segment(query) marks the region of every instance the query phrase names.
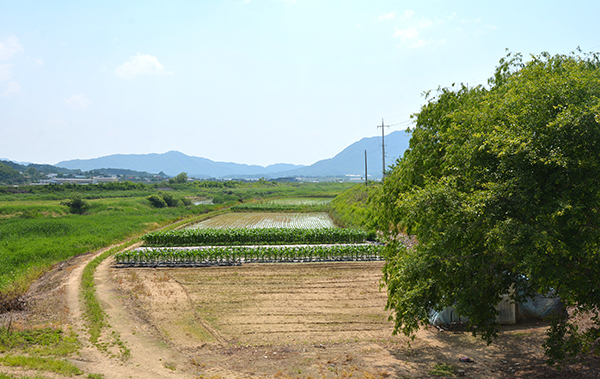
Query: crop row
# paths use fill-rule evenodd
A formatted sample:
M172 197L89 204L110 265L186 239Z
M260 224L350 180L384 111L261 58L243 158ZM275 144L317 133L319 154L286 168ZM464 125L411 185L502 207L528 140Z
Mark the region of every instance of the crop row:
M146 246L191 246L214 245L267 245L290 244L326 244L349 243L363 243L367 237L367 233L360 229L324 228L311 229L295 228L229 228L227 229L187 229L151 232L142 237Z
M122 252L115 255L116 263L121 266L192 266L239 265L243 263L277 263L337 261L372 261L381 259L381 247L373 244L339 244L337 245L308 245L286 246L215 246L191 249L164 248L152 249L144 248L136 250Z
M235 212L286 212L309 211L319 211L324 209L324 205L316 203L296 204L274 203L241 203L230 208Z

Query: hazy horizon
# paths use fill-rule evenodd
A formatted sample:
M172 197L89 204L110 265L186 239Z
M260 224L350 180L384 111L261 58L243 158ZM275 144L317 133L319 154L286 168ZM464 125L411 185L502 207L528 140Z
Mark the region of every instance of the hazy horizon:
M568 53L579 47L585 52L600 49L596 38L600 28L595 19L600 10L600 2L590 1L503 2L393 1L235 0L200 2L105 1L100 3L24 1L0 3L0 139L3 143L0 155L14 161L50 164L72 159L90 159L116 154L144 154L174 151L215 161L265 166L275 163L306 165L331 157L360 138L380 135L382 117L387 125L386 134L410 126L410 117L425 103L421 93L457 83L485 85L507 48L526 57L546 51L551 54Z

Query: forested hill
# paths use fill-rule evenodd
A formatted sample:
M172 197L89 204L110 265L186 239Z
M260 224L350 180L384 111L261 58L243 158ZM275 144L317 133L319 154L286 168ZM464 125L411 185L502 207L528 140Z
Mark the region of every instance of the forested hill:
M382 140L381 136L364 138L350 145L332 158L319 161L309 166L285 172L278 173L282 176L328 176L351 175L364 176L365 168L365 150L367 153L367 168L369 179L381 178L383 167ZM404 131L395 131L385 136L385 161L386 169L405 153L404 152L409 146L410 135Z
M206 158L190 156L177 151L171 151L161 154L131 154L127 155L121 154L108 156L92 159L63 161L56 164L57 166L88 171L100 168L117 168L156 173L163 172L170 176L174 176L185 171L189 176L197 178L219 178L240 176L244 175L267 176L275 172L297 168L302 166L287 164L276 164L265 167L261 166L224 162L216 162Z
M255 165L221 162L216 162L206 158L189 156L180 152L172 151L163 154L113 155L93 159L61 161L56 166L85 171L89 171L101 168L119 168L154 173L163 172L171 176L185 171L189 176L197 178L245 178L311 177L342 176L347 175L364 176L365 168L365 150L367 154L368 175L370 179L382 178L382 159L381 136L376 136L362 139L350 145L332 158L319 161L309 166L303 166L288 164L274 164L266 167ZM397 158L401 156L407 148L410 135L402 131L396 131L385 136L386 158L386 166L393 164Z

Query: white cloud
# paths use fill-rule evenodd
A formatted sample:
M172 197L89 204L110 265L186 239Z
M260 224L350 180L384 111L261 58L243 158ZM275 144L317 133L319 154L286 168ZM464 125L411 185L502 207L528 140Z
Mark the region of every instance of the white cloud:
M68 106L74 109L81 109L85 108L90 105L91 105L91 102L82 94L76 94L78 95L74 95L69 98L64 100L63 104Z
M394 37L401 39L402 43L406 45L411 48L416 48L424 46L430 43L431 41L430 39L428 40L422 38L420 34L418 29L414 27L410 27L405 29L399 30L395 30Z
M39 67L40 65L40 67L44 65L44 60L42 59L36 59L35 62Z
M396 11L393 11L387 14L384 14L377 17L377 20L381 21L394 19L396 16Z
M12 64L3 64L1 65L0 66L0 81L7 81L10 79L11 75L11 70L13 66Z
M149 55L143 55L137 52L137 55L130 57L130 60L122 65L117 67L115 71L119 76L126 78L132 78L143 75L157 75L168 74L172 75L174 73L165 71L164 66L160 63L158 61L156 57Z
M403 44L411 48L421 47L431 43L431 38L427 39L422 36L422 32L431 27L434 23L430 19L424 18L419 18L415 17L416 13L412 10L405 10L400 18L403 25L401 28L396 28L393 37L400 38Z
M10 97L14 94L20 93L21 91L21 87L18 83L14 81L9 81L6 88L2 93L2 97Z
M20 53L24 51L24 47L20 43L17 37L12 35L4 40L0 40L0 61L5 60L11 59L16 54Z
M414 10L406 10L403 12L402 19L404 19L404 20L412 18L416 13Z

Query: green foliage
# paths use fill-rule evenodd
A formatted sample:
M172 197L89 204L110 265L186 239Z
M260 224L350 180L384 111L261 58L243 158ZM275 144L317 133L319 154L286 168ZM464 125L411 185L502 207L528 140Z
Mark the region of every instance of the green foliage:
M169 207L176 207L180 204L179 199L175 198L172 194L166 192L162 192L159 194L167 205Z
M183 184L187 182L188 178L188 177L187 173L183 172L181 173L170 179L169 178L169 183L173 183L172 184L176 183Z
M86 252L92 251L173 221L202 214L218 208L212 205L156 208L152 207L147 199L149 195L157 193L156 187L138 183L121 182L93 185L74 185L20 186L16 188L9 186L0 187L0 291L4 292L16 289L21 293L52 264ZM235 198L261 199L267 197L279 197L288 195L296 197L332 197L349 187L347 183L287 183L275 184L268 182L262 187L256 182L227 181L223 182L194 182L177 186L176 190L170 192L174 198L210 198L230 190ZM84 217L67 213L67 208L60 205L61 200L68 200L73 192L80 193L90 205Z
M153 207L158 208L162 208L167 207L167 203L165 201L161 196L154 194L149 196L148 195L147 199L151 204Z
M429 375L440 376L454 376L455 369L453 365L442 363L437 363L429 373Z
M244 203L235 205L231 207L232 211L237 212L319 212L325 210L325 205L316 203L298 204L286 204L270 202L259 202L257 203Z
M83 373L81 370L67 360L59 360L51 358L47 358L34 356L19 356L7 355L9 356L0 357L0 364L13 367L22 367L28 369L40 370L52 372L68 376L82 375Z
M21 175L18 171L4 163L0 162L0 183L19 183L21 180Z
M190 205L191 203L188 199L182 200L175 198L172 194L165 192L160 191L158 195L154 194L147 197L147 200L151 203L153 207L157 208L172 207L177 207L182 204L185 205Z
M373 184L366 186L363 184L357 184L334 198L330 205L329 215L337 225L343 227L362 228L366 230L373 231L377 228L376 222L375 207L372 200L376 198L381 190L381 186Z
M409 150L396 163L387 177L379 202L380 227L389 234L384 279L389 295L387 307L393 310L396 330L410 335L428 318L429 309L453 305L459 314L469 317L476 331L489 341L496 335L495 307L503 294L511 293L514 300L521 301L537 292L546 293L553 289L567 305L577 305L577 310L595 313L595 327L585 332L578 331L568 320L555 319L548 336L545 352L556 362L590 350L598 336L600 296L600 157L597 150L600 145L600 62L596 54L550 56L544 53L523 64L520 55L509 55L502 60L488 86L444 88L417 113ZM396 240L404 232L416 235L419 244L409 251Z
M0 353L5 353L10 351L10 355L0 357L0 364L7 366L14 366L57 373L68 376L79 375L83 374L80 370L68 361L56 358L69 356L78 350L80 346L79 340L73 331L66 333L59 329L49 328L25 330L20 331L4 327L0 329Z
M330 261L371 261L381 259L381 246L370 244L339 245L311 245L289 246L229 246L188 249L169 248L151 249L141 249L133 251L124 251L115 255L115 260L118 264L130 266L196 266L227 265L247 263L315 262Z
M59 329L48 328L25 330L20 331L16 330L10 330L5 327L0 329L0 354L9 351L19 350L28 353L33 353L46 356L60 356L65 357L76 351L79 347L79 342L74 332L66 333Z
M260 244L302 244L363 243L367 237L367 233L360 229L322 228L309 229L297 228L232 228L230 229L186 229L150 232L142 237L146 246L185 246L245 244L243 245Z
M38 375L34 376L30 376L16 375L0 373L0 379L47 379L46 377Z
M63 201L61 204L69 207L69 212L73 214L84 214L89 207L89 203L84 200L83 199L80 193L74 191L71 195L70 199Z
M33 199L23 202L0 203L0 212L3 216L0 227L0 292L19 283L19 290L26 290L29 280L34 280L46 268L55 263L89 251L93 251L131 236L143 233L150 227L164 224L170 221L203 213L213 208L212 206L166 208L160 209L152 208L144 197L95 199L84 218L77 215L59 213L61 208L56 201L40 201ZM31 218L19 217L24 210L38 213L41 217Z

